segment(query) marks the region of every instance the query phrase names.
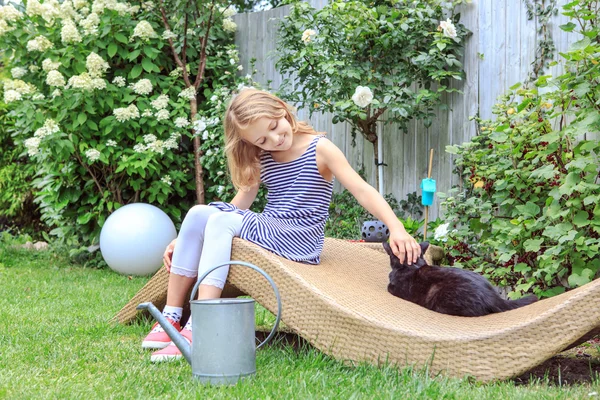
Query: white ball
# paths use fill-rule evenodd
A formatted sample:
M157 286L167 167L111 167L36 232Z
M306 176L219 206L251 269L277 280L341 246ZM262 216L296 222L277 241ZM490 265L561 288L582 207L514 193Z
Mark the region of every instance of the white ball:
M145 275L155 273L162 265L162 257L166 247L177 235L175 227L168 215L153 205L141 203L135 203L121 207L109 216L102 228L100 236L100 247L102 255L109 267L118 273L130 275Z

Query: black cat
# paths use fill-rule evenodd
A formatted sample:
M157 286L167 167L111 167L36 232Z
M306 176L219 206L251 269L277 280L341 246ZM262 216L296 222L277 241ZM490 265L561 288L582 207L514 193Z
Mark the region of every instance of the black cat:
M471 317L506 311L524 306L536 302L538 298L534 295L515 300L504 300L484 277L474 272L451 267L429 266L422 257L430 244L426 242L421 243L422 254L414 264L410 265L401 262L392 252L388 243L384 242L383 246L390 257L392 271L389 275L390 282L388 286L388 293L437 312L451 315Z

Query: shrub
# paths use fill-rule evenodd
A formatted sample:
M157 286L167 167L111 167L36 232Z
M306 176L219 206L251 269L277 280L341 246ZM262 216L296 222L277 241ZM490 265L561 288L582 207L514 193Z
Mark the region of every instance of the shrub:
M597 139L600 128L600 83L598 28L599 16L590 10L597 9L598 1L582 0L569 3L564 8L564 13L576 20L560 27L564 30L580 32L584 37L573 44L568 52L561 54L565 61L565 73L559 77L540 76L533 87L522 88L517 83L494 107L495 121L476 119L480 132L472 141L459 146L448 146L447 151L457 154L456 168L463 180L463 187L453 189L442 204L446 211L446 219L451 225L448 242L451 257L455 264L481 272L498 284L512 286L511 298L532 291L540 297L548 297L591 281L600 272L600 260L597 256L600 245L600 194L598 158L600 143Z
M16 145L26 149L35 168L36 199L45 222L54 228L51 233L66 240L96 242L102 225L110 213L126 203L146 202L162 207L177 223L183 211L194 203L194 155L192 143L195 132L191 128L190 99L200 99L200 108L209 108L201 101L211 97L216 86L234 87L241 81L236 75L239 66L232 62L232 24L223 25L226 12L218 11L207 50L211 55L198 94L193 87L187 89L180 75L199 69L199 61L193 58L199 54L200 41L185 40L198 34L197 25L184 25L176 14L166 16L171 25L185 31L179 34L164 29L162 18L153 2L144 2L140 6L114 1L100 2L47 0L41 4L36 0L28 0L25 5L5 6L0 14L0 49L13 49L8 67L13 78L4 82L4 99L11 109L10 116L16 123L12 132ZM169 48L172 39L174 48L180 48L184 41L189 42L187 68L177 67Z

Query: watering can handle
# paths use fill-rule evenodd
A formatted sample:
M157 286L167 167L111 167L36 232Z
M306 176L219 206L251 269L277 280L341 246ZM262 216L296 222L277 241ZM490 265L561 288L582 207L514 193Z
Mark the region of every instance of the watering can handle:
M260 268L252 264L246 262L240 261L229 261L229 262L222 264L216 266L207 270L204 274L199 277L195 285L192 290L190 297L190 301L195 300L196 294L199 286L204 279L213 271L221 267L232 265L239 265L248 267L262 274L267 280L270 284L274 290L276 297L277 301L278 311L274 327L273 328L267 338L258 345L257 349L265 344L274 336L279 324L281 317L282 306L281 301L280 295L277 287L271 277L264 271Z

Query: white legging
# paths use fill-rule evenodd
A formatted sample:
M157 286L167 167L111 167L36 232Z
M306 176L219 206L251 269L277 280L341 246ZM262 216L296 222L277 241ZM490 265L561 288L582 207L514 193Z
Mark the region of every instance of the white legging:
M182 224L177 240L172 259L171 273L188 277L196 277L215 266L230 261L233 236L239 236L242 225L243 216L234 212L224 212L214 207L206 205L196 205L189 210ZM202 284L223 288L229 271L229 267L222 267L212 272L203 280Z

